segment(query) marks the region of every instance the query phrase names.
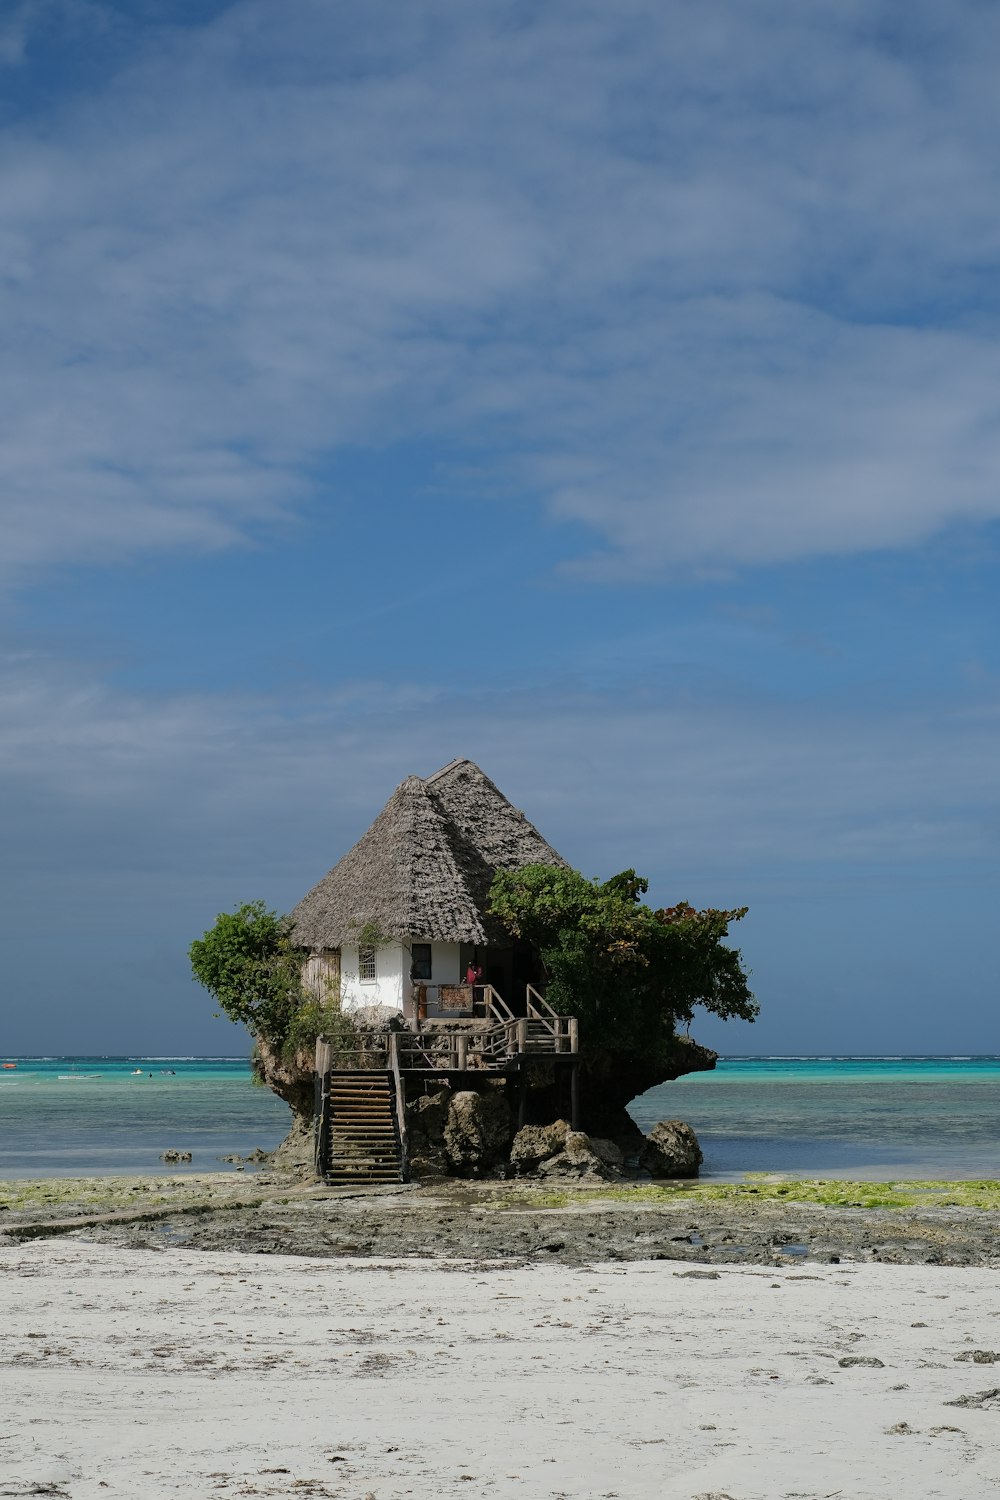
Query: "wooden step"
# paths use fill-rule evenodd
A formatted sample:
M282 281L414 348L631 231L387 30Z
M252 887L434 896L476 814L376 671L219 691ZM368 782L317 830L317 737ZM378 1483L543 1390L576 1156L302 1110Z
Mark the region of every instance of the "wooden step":
M392 1183L401 1181L400 1151L395 1118L395 1087L390 1074L380 1071L342 1070L331 1073L327 1086L328 1142L324 1178L330 1184Z

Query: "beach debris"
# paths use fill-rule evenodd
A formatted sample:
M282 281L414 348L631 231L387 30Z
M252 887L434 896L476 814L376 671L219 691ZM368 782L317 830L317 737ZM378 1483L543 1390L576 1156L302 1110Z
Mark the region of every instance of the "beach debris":
M838 1365L842 1368L860 1367L875 1368L885 1368L884 1363L875 1356L842 1356L838 1361Z
M681 1278L704 1279L720 1279L720 1272L711 1270L692 1269L692 1270L673 1272L674 1276Z
M918 1435L918 1430L913 1428L905 1421L901 1421L889 1427L885 1431L887 1435Z
M1000 1353L979 1349L968 1349L954 1356L955 1362L969 1362L981 1365L992 1364L1000 1362Z
M947 1406L987 1410L1000 1410L1000 1388L993 1388L984 1391L959 1397L943 1403Z
M694 1131L687 1123L676 1119L657 1122L649 1133L639 1155L639 1164L655 1178L697 1178L703 1155Z
M161 1153L159 1159L166 1163L171 1163L190 1162L192 1159L192 1152L170 1148Z

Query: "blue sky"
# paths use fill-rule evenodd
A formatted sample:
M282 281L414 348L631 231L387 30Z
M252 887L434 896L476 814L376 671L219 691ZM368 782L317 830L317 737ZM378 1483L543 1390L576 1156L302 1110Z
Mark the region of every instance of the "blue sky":
M576 866L602 877L631 864L650 877L653 899L751 907L737 935L763 1009L755 1028L701 1022L697 1034L728 1051L1000 1051L996 967L1000 343L997 339L1000 125L994 90L1000 19L996 6L727 0L517 3L144 0L20 0L0 16L0 761L4 1051L228 1051L244 1045L189 979L185 948L224 909L256 896L287 910L364 830L399 780L465 754L476 760Z

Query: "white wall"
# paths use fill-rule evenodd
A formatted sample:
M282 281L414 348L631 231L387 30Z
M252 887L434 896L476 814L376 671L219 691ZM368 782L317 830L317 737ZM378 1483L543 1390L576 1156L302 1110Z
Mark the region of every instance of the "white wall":
M435 941L432 944L432 984L452 984L462 982L464 976L460 971L460 944Z
M409 952L399 939L379 946L376 952L376 980L372 982L360 982L358 975L358 946L344 945L341 952L341 989L342 1001L346 1009L378 1004L403 1009L404 983L408 994L410 961Z
M403 1009L404 999L409 999L411 988L411 962L410 943L420 938L393 941L379 946L376 953L376 982L360 982L358 975L358 947L345 944L341 951L341 997L346 1009L377 1004ZM461 983L463 978L460 965L461 951L460 944L432 941L432 970L431 985Z

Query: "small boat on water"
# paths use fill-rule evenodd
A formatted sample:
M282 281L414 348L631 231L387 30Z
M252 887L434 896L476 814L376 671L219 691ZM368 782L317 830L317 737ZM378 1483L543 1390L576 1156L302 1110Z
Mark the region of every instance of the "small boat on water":
M4 1070L16 1070L17 1066L16 1062L5 1062L0 1066Z

